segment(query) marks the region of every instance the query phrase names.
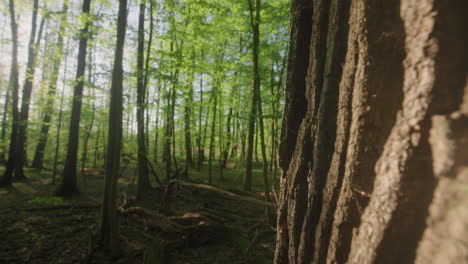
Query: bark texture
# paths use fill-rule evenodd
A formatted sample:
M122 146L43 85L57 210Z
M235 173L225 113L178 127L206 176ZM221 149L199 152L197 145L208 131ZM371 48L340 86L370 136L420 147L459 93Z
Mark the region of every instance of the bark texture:
M297 0L292 3L290 52L286 85L286 101L280 152L280 164L283 171L278 212L277 241L274 263L462 263L467 260L467 206L468 192L462 190L467 181L467 108L468 39L462 30L468 21L462 13L468 7L465 1L414 0L366 1L362 0L306 1Z

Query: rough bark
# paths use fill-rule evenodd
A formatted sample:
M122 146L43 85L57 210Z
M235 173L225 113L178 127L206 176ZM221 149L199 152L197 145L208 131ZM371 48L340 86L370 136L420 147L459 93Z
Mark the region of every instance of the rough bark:
M308 71L307 78L303 70L297 79L308 83L306 87L291 84L291 76L297 76L298 57L289 56L286 95L286 110L283 122L282 147L280 151L281 165L283 170L278 215L278 230L275 263L462 263L468 254L465 226L468 213L463 204L468 196L454 186L466 182L466 114L467 42L463 29L467 22L462 10L466 10L468 4L463 1L413 0L374 2L359 0L329 1L313 1L312 25L304 30L313 34L310 44L310 63L302 68ZM296 44L299 38L301 10L298 2L293 2L292 14L291 55L301 51ZM305 94L307 111L294 110L291 104L293 94ZM300 126L296 135L289 128ZM466 102L460 106L463 93ZM293 121L299 114L303 118Z
M299 182L286 176L286 172L291 161L297 139L298 130L307 109L307 103L305 95L305 79L309 63L310 52L309 48L311 36L312 20L312 5L309 1L303 0L294 0L291 6L291 22L290 45L287 70L285 112L283 119L283 123L280 148L279 152L280 160L280 165L283 171L281 178L281 188L279 196L279 202L277 216L277 234L275 256L275 263L288 263L288 252L290 236L288 225L288 215L297 210L294 206L290 208L286 197L289 193L301 199L305 194L303 187L307 183L302 180ZM292 190L288 190L289 186L298 186ZM303 198L296 202L303 202Z

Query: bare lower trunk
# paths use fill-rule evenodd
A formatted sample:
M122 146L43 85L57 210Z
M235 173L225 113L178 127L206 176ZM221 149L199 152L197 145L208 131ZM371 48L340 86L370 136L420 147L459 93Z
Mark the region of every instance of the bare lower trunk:
M119 6L117 32L117 38L115 52L110 101L109 118L107 154L105 183L103 203L100 227L100 240L105 249L109 250L112 256L115 257L121 254L119 248L119 226L117 216L117 182L120 171L120 163L122 147L122 141L123 131L122 127L123 111L123 53L125 38L127 15L127 0L119 0Z
M140 4L138 34L138 43L137 66L137 125L138 163L138 181L137 198L141 200L143 192L150 188L149 177L149 170L147 162L147 148L145 132L145 121L146 97L145 99L146 94L144 64L144 34L145 8L146 8L144 0L142 0Z
M10 76L9 85L9 89L11 89L12 101L11 108L12 106L12 126L10 140L9 150L9 154L6 166L6 170L4 174L0 180L0 186L12 186L12 180L16 162L17 162L17 155L16 157L17 149L18 123L19 119L18 103L19 99L18 97L19 89L18 64L18 27L16 22L15 9L15 4L14 0L9 0L9 10L11 23L12 45L12 59Z
M280 164L283 171L279 206L275 263L460 263L468 257L467 234L461 227L467 224L466 195L455 189L455 181L466 182L464 170L466 153L465 141L468 88L466 88L468 39L462 32L467 20L462 12L468 7L464 1L416 0L394 0L376 3L361 0L335 1L315 1L311 7L307 1L296 0L292 7L292 30L286 89L286 105L280 151ZM307 110L299 103L301 95L305 95ZM305 56L310 56L309 64L303 61ZM311 32L313 40L304 39ZM464 93L466 103L460 104Z
M86 59L89 23L88 21L80 31L80 38L78 56L78 62L76 76L76 84L74 88L72 103L72 109L70 123L66 158L63 173L63 180L56 192L57 194L66 196L73 195L78 193L77 180L77 160L79 140L79 130L81 114L83 90L84 86L84 76L86 65ZM90 8L91 0L84 0L82 14L89 14Z
M35 0L33 4L33 14L30 39L28 50L28 59L23 89L20 116L20 122L18 130L18 146L17 161L15 171L15 175L17 179L24 179L25 177L23 169L27 162L26 151L26 134L28 125L30 104L36 66L35 59L36 61L37 50L39 46L44 24L44 17L42 20L39 31L37 43L35 44L37 21L37 17L39 1Z

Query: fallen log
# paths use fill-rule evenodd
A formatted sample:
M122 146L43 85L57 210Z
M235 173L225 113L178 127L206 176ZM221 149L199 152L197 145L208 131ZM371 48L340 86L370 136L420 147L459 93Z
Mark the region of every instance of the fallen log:
M165 232L173 232L180 233L187 228L171 220L167 217L151 211L142 207L133 207L125 208L119 207L118 212L122 215L130 217L137 221L142 223L147 226L153 227L154 228L158 228Z
M132 206L134 207L129 207L129 202L131 202L133 198L128 198L126 193L124 190L122 193L122 201L121 205L117 208L119 213L122 215L131 217L137 221L154 228L158 228L163 231L168 232L183 233L189 230L198 228L203 225L209 225L212 221L207 217L199 213L186 213L181 216L174 216L168 217L166 216L142 207Z
M238 195L210 185L190 183L177 180L171 180L166 187L165 194L163 200L163 210L168 211L170 207L170 203L174 187L185 188L191 190L199 190L208 191L216 194L222 197L230 199L239 201L252 203L261 206L274 209L276 208L274 203L264 201L251 197Z

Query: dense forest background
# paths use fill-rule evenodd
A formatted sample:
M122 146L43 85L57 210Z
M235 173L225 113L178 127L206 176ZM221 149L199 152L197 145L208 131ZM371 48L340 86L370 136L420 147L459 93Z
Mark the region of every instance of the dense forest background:
M148 162L165 168L161 176L169 176L180 168L185 172L187 166L198 169L208 165L210 181L223 179L222 167L245 168L249 122L264 123L254 128L253 157L255 164L266 163L270 172L277 167L277 148L281 123L289 15L288 1L271 1L263 3L259 21L258 78L261 85L256 103L261 114L249 121L251 110L253 67L252 56L253 40L250 9L248 1L145 1L141 7L139 2L131 1L128 5L128 28L123 60L123 155L129 166ZM86 60L83 84L82 101L77 150L78 168L104 167L109 113L109 95L115 43L117 7L112 1L92 1L88 16L81 13L81 1L40 1L35 20L35 35L30 36L32 3L28 1L15 1L18 27L18 66L20 87L30 82L29 92L19 92L19 108L27 110L23 105L28 104L29 115L23 114L22 126L26 127L24 164L36 168L54 168L54 175L59 175L65 162L72 109L73 89L77 81L75 77L81 25L88 22ZM11 123L11 106L12 95L8 87L11 47L8 7L4 2L0 21L2 28L2 90L2 143L0 157L4 162L7 156ZM144 139L144 159L137 158L141 144L138 132ZM28 56L28 42L34 43L34 54ZM27 61L32 57L34 63L29 68ZM143 16L143 25L139 16ZM245 188L250 189L251 182Z

